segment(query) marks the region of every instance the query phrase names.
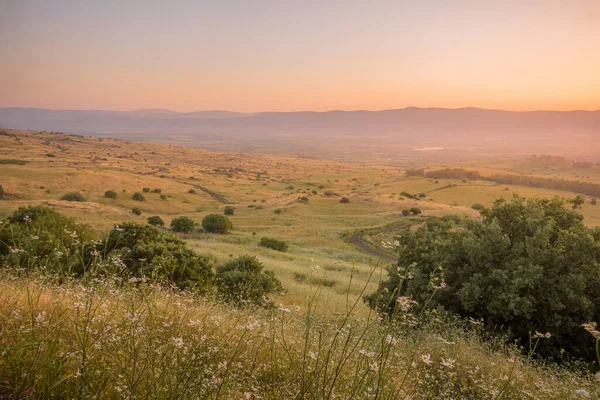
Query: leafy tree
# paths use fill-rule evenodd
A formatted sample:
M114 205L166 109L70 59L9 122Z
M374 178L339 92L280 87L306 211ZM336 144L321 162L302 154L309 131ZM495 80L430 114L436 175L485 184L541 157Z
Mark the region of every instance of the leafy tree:
M261 238L260 242L258 243L258 247L259 246L272 249L278 251L282 252L286 252L288 248L287 244L283 241L277 240L278 239L266 238Z
M224 234L233 228L233 226L229 219L225 215L219 214L208 214L202 221L202 226L205 231L211 233Z
M116 199L117 197L117 193L115 191L111 190L107 190L104 194L105 197L112 199Z
M224 215L231 216L233 216L235 211L235 208L232 206L226 206L224 210Z
M252 304L262 306L267 304L265 296L274 291L281 289L281 284L272 271L264 271L264 267L255 256L246 255L242 255L222 265L217 267L215 281L218 292L225 300L236 305Z
M164 226L164 222L160 216L151 216L147 218L148 225L149 224L155 226Z
M481 212L482 220L465 219L462 229L453 229L452 222L431 218L415 231L407 230L401 234L397 266L388 267L388 280L382 283L376 293L366 297L369 304L388 316L395 314L398 296L408 296L417 302L419 308L441 308L466 318L483 319L490 331L502 331L511 340L519 339L524 345L532 332L551 332L552 338L541 343L538 349L542 354L558 357L562 348L575 357L591 356L592 343L580 325L586 321L597 321L600 316L600 229L591 230L583 224L583 217L577 211L566 208L564 199L526 199L516 196L511 201L497 200L492 207Z
M173 235L148 225L132 223L125 223L114 228L108 235L103 243L97 246L98 251L106 252L106 259L117 259L123 264L123 272L131 276L139 278L145 277L157 281L165 280L183 289L190 289L202 291L208 290L214 275L212 271L213 263L209 257L197 254L186 246L185 242Z
M142 193L138 192L135 192L132 197L133 200L138 201L145 201L145 197Z
M86 201L85 197L79 192L71 192L67 193L61 197L61 200L72 201L78 202L82 202Z
M175 232L189 233L193 231L195 224L195 223L192 219L188 217L183 216L176 218L172 219L171 224L171 229Z

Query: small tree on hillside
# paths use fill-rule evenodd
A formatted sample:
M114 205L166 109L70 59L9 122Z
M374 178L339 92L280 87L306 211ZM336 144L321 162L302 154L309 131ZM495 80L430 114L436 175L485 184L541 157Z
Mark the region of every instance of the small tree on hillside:
M192 219L188 217L183 216L176 218L172 219L171 224L171 229L175 232L189 233L193 231L195 224L195 223Z
M143 201L145 200L145 196L141 193L139 192L135 192L132 197L133 200L138 201Z
M147 218L148 225L149 224L155 226L160 226L160 227L164 226L164 222L160 216L151 216Z
M219 214L209 214L203 219L202 224L203 229L207 232L211 233L224 234L233 228L233 226L229 219L225 215Z
M104 194L104 195L106 198L115 199L117 198L117 193L115 191L111 190L107 190Z
M224 210L224 215L229 216L233 216L235 211L235 208L232 206L226 206Z

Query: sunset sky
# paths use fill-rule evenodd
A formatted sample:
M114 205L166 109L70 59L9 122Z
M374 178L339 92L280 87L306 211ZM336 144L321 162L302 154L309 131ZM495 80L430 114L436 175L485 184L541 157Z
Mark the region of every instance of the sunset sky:
M244 112L300 110L363 109L373 110L416 106L501 108L515 110L550 109L600 109L600 0L506 0L372 1L214 1L176 0L166 1L0 0L0 107L37 107L57 109L115 109L164 108L182 111L225 109Z

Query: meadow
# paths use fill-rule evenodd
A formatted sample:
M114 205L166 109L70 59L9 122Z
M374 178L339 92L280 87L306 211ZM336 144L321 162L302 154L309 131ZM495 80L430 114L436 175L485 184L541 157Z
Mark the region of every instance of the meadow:
M2 219L20 206L45 205L90 225L99 236L123 221L145 223L149 216L158 215L168 224L175 217L188 216L198 223L207 215L234 206L233 229L227 236L198 232L180 235L191 248L221 264L241 254L254 254L281 282L284 290L271 296L276 310L239 310L207 298L151 285L125 285L106 279L88 287L74 281L58 286L43 276L4 271L0 281L0 313L7 353L15 364L0 364L3 378L22 388L16 397L41 396L132 398L288 398L302 392L302 398L540 398L577 399L577 390L594 397L598 390L592 376L576 366L559 367L523 357L517 348L484 338L475 327L430 316L425 327L415 330L410 325L386 327L362 301L362 295L374 292L389 262L353 246L350 236L365 231L364 243L376 252L393 256L385 242L393 242L396 232L388 227L418 225L429 216L479 216L471 206L478 203L488 206L499 197L574 197L576 193L520 186L506 186L483 180L435 179L405 176L405 169L397 166L350 163L294 156L217 152L163 144L126 141L43 132L4 130L0 138L0 184L5 192L0 204ZM429 165L429 169L451 166L476 169L483 173L510 172L600 183L600 167L574 168L571 162L527 159ZM600 209L587 196L581 210L588 226L600 226ZM257 246L262 236L286 241L290 249L284 253ZM60 200L64 194L75 191L84 195L85 202ZM55 359L61 360L57 376L46 375ZM422 214L405 216L401 211L417 206ZM135 192L143 193L144 202L131 199ZM115 200L104 195L108 189L117 193ZM401 193L421 194L425 197L410 198ZM142 214L131 213L137 206Z

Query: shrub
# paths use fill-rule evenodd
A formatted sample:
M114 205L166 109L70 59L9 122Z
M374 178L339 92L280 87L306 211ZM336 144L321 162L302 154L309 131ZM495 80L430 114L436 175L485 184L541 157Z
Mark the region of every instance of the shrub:
M234 214L235 208L232 206L226 206L224 210L224 215L231 216L235 215Z
M418 215L422 213L420 212L422 212L420 208L414 207L412 208L409 209L409 211L414 215Z
M146 277L152 280L165 280L182 289L207 290L213 277L212 262L207 256L200 256L186 246L185 242L173 235L159 230L153 226L131 223L124 223L111 231L103 243L98 245L98 250L106 251L106 258L118 257L126 268L127 274L136 278Z
M85 197L79 192L70 192L68 193L67 193L61 197L61 200L71 201L82 202L86 201Z
M381 284L377 292L366 298L370 305L389 315L395 314L398 295L415 300L417 309L443 309L466 318L482 319L489 330L504 333L510 341L518 340L526 347L532 332L551 332L552 338L539 343L537 351L543 355L559 358L563 348L570 356L595 358L594 343L591 336L581 326L582 321L597 321L600 314L599 240L600 231L585 227L582 216L576 210L568 209L562 199L528 199L515 196L512 201L498 199L492 207L481 212L482 220L465 219L462 229L454 230L452 224L432 217L416 231L406 230L399 236L398 265L387 268L389 279ZM403 280L405 275L411 275L413 279Z
M225 216L221 214L208 214L202 221L202 226L205 231L211 233L224 234L233 228L233 226L229 219Z
M154 193L160 194L162 191L162 189L156 188L151 191Z
M350 199L349 199L346 197L342 197L339 202L342 203L350 203Z
M472 205L471 208L478 211L481 211L485 209L485 206L483 204L479 203L476 203Z
M132 197L133 200L138 201L145 201L145 197L142 193L138 192L135 192Z
M189 233L193 231L195 224L195 223L192 219L188 217L183 216L176 218L172 219L171 224L171 229L175 232Z
M298 197L297 201L301 203L305 203L304 204L308 203L309 200L308 197L304 196L300 196L302 197Z
M217 267L215 281L218 292L225 300L236 305L252 304L262 306L267 305L266 295L276 290L281 290L281 284L272 271L263 271L264 267L255 256L246 255L242 255L225 264Z
M258 243L258 247L259 246L272 249L278 251L282 252L286 252L288 248L288 246L284 241L276 240L278 239L265 238L261 238L260 242Z
M5 193L3 188L1 184L0 187L0 199L4 199L4 195Z
M150 188L146 187L145 187L141 190L145 193L146 193L150 192Z
M147 218L147 223L154 226L164 226L164 222L160 216L151 216Z
M288 190L294 190L294 186L292 185L290 185L285 188Z
M426 193L421 193L417 196L420 198L425 198L427 196Z
M80 259L76 254L81 247L80 243L90 240L95 236L89 226L76 223L74 219L66 216L45 206L19 207L0 227L0 264L10 264L30 268L42 268L57 272L66 272L69 268L69 257Z
M275 214L281 214L282 210L281 208L278 208L273 211Z
M596 205L597 203L597 202L596 198L592 198L590 202L591 205ZM0 188L1 190L1 185ZM1 194L0 197L1 199Z
M133 207L135 208L131 208L133 209L131 210L134 215L141 215L142 211L137 207Z
M408 216L410 214L410 210L406 209L404 209L403 208L402 213L404 216Z
M333 190L326 190L324 193L325 196L329 197L334 195L335 194Z
M166 200L167 198L167 196L163 194L161 194L160 197L161 200Z
M115 191L111 190L107 190L104 194L105 197L112 199L116 199L117 197L117 193Z
M195 189L189 189L188 192L190 194L196 194L196 193Z

